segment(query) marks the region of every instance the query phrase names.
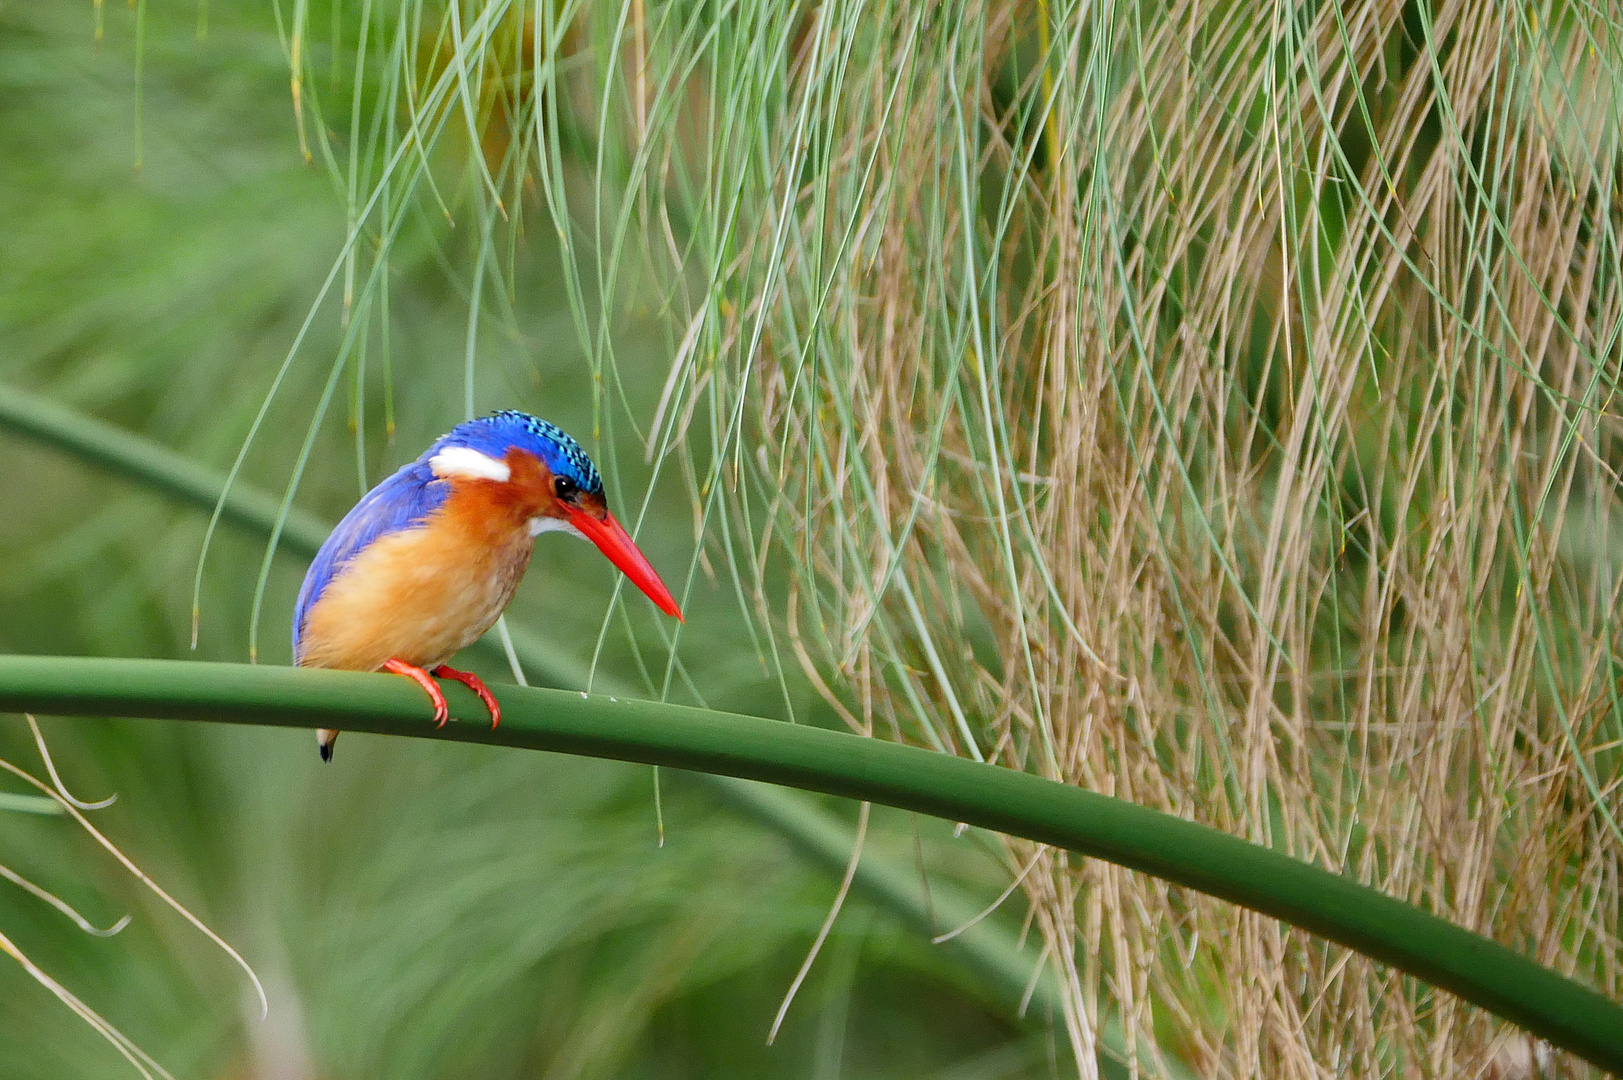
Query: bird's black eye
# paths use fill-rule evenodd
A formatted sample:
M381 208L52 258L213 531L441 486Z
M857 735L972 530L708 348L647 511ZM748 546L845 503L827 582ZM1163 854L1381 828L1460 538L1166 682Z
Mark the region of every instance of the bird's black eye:
M559 476L554 479L554 492L557 498L565 501L569 501L579 494L579 487L573 480L567 477Z

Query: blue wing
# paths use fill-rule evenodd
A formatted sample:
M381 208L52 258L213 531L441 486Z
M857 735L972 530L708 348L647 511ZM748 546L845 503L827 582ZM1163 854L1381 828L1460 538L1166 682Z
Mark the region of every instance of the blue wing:
M325 589L350 561L380 538L421 523L444 503L449 494L450 485L435 478L425 459L407 465L371 490L342 520L323 544L309 567L298 597L294 614L292 641L295 664L300 654L300 639L309 612Z

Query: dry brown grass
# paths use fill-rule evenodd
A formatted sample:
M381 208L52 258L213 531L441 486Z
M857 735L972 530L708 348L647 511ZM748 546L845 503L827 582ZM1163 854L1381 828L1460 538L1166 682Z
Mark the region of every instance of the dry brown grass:
M711 534L712 566L754 554L741 583L754 592L780 559L794 568L788 642L859 729L998 761L1196 819L1348 873L1621 994L1618 875L1623 862L1618 675L1618 328L1623 314L1617 193L1620 25L1600 8L1360 2L1335 7L1002 5L878 12L825 4L784 35L782 80L752 103L737 73L716 80L749 119L710 127L704 156L644 143L655 201L723 222L737 197L737 239L681 258L695 322L666 421L688 426L698 506L727 503L732 548ZM1539 1059L1506 1024L1305 934L1120 869L1012 844L1045 948L1071 984L1070 1036L1083 1063L1106 1011L1215 1076L1530 1075Z

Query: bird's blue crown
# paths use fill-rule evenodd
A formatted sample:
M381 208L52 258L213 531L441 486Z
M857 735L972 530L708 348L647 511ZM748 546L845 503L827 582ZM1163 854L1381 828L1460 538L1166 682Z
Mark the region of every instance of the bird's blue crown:
M517 410L502 410L485 417L462 423L435 443L423 456L424 462L448 446L464 446L498 459L503 458L509 449L516 448L530 452L543 461L554 475L568 477L586 494L603 495L603 483L599 472L578 442L554 424Z

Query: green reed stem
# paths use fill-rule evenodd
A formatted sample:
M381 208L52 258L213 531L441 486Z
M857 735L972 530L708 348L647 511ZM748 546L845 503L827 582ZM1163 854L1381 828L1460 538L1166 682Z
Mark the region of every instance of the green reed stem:
M575 692L503 686L498 691L504 722L495 731L480 721L434 728L427 699L413 683L384 675L183 661L0 656L0 709L54 714L154 717L277 726L324 727L552 751L709 772L870 801L1014 835L1134 869L1288 922L1446 989L1605 1069L1623 1072L1623 1006L1486 938L1351 880L1213 829L1126 802L1002 767L856 735L689 707ZM473 694L449 685L453 715L479 718L483 711Z

